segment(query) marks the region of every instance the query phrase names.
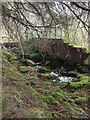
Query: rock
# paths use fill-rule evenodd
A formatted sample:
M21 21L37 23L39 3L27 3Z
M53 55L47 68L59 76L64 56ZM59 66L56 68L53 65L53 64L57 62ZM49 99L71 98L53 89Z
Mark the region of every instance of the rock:
M71 44L67 45L69 44L63 42L63 40L59 39L52 39L48 40L44 39L38 42L38 51L41 53L48 53L45 55L49 54L47 55L53 57L56 61L56 59L61 60L61 59L67 61L69 61L73 63L83 64L86 59L89 55L87 54L90 54L90 53L85 52L87 51L85 48L84 50L82 46L69 45Z
M82 65L84 66L78 65L77 67L78 71L82 72L83 73L88 73L89 71L88 65Z
M59 85L60 83L61 82L53 81L52 84L55 85Z
M50 72L50 70L49 70L45 67L40 67L38 70L38 72L43 73Z
M26 61L27 65L32 66L36 65L35 64L32 60L28 60L28 58Z
M82 67L82 72L88 73L89 72L88 68L84 67L83 69Z
M41 66L42 63L40 62L34 64L37 66Z
M67 71L66 68L65 68L62 66L59 71L60 72L66 72Z
M84 62L85 64L89 64L90 66L90 54L85 60Z
M59 77L58 76L58 74L53 72L51 72L51 76Z
M73 78L72 81L74 82L78 82L78 78Z
M36 61L40 61L41 57L40 53L36 52L38 53L31 53L29 56L29 58L35 61L36 63Z

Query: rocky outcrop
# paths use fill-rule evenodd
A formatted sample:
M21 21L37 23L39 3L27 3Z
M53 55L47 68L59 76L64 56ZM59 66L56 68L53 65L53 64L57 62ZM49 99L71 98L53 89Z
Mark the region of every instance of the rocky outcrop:
M90 53L88 54L83 47L77 47L77 46L75 47L71 45L71 47L69 44L65 43L60 39L46 39L40 38L37 40L34 39L36 38L32 39L31 39L29 44L29 42L27 43L24 42L23 47L24 51L27 55L28 52L28 56L30 54L30 50L27 48L31 48L30 44L31 46L31 43L33 47L34 45L35 49L36 49L41 53L43 53L47 56L48 55L54 58L54 59L71 61L73 63L83 64L86 59L87 59L90 54ZM17 43L12 42L14 43L5 43L2 45L8 48L18 47L20 45L16 42ZM19 49L18 51L20 51Z
M49 55L56 59L59 59L66 60L70 61L74 63L83 64L85 59L89 56L88 55L82 48L77 48L79 47L76 48L67 44L68 43L64 43L62 40L58 40L54 39L55 40L43 40L39 41L38 48L39 52L41 52Z

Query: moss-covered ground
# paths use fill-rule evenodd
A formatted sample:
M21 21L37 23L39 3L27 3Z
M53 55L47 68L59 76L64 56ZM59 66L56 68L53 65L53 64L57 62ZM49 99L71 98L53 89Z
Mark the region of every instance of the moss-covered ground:
M44 73L40 72L39 68L38 68L34 66L26 66L21 63L16 59L14 55L13 56L8 52L3 52L3 63L2 76L3 74L2 81L2 92L3 90L2 97L2 109L3 117L6 118L59 118L63 119L68 118L68 119L77 118L88 118L89 116L89 108L90 98L89 96L90 76L86 74L82 74L78 73L79 74L79 78L78 82L72 82L70 81L65 83L61 83L58 85L53 85L51 81L51 78L49 70L47 68L43 67L43 72Z

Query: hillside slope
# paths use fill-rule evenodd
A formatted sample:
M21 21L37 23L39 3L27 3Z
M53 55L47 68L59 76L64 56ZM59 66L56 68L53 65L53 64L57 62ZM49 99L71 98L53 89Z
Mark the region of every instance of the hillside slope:
M23 63L18 60L16 56L12 53L12 54L6 50L3 50L3 71L2 76L3 74L2 81L2 85L3 83L2 90L2 96L3 94L2 103L3 117L6 118L60 118L64 119L66 118L70 119L75 118L88 118L89 116L89 106L90 98L88 92L89 94L90 77L86 75L79 74L80 77L78 82L72 82L70 81L65 83L61 83L58 85L53 85L51 81L51 79L50 70L45 67L42 67L41 72L38 67L29 65L30 66L25 66Z

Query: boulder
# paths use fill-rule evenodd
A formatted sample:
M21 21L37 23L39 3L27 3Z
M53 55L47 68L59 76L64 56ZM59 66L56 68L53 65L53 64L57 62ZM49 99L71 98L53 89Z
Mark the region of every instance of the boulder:
M66 43L62 42L64 41L60 39L53 39L47 40L49 39L45 40L47 39L39 41L38 46L38 51L41 53L45 53L45 54L50 56L54 58L55 59L63 60L67 61L66 60L71 62L73 63L84 64L84 62L88 56L89 56L90 52L87 52L87 49L86 49L81 46L70 45Z

